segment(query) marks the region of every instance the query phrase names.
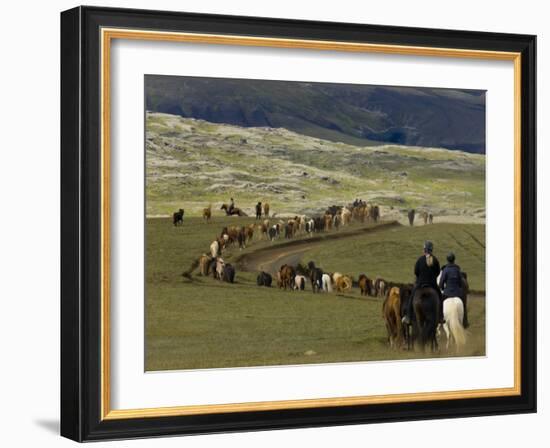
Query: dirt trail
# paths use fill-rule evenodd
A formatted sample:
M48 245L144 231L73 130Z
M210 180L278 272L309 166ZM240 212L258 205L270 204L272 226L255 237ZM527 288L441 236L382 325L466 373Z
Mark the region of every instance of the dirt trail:
M320 244L319 242L310 244L302 245L298 248L278 247L273 247L273 250L248 254L240 259L238 262L239 267L245 271L253 272L264 271L274 275L279 269L281 265L286 264L296 266L299 262L303 254L312 248Z
M366 233L374 233L385 230L392 227L401 226L396 220L371 227L362 228L358 230L338 233L325 233L310 238L295 240L269 247L264 247L255 251L239 256L236 261L239 268L244 271L253 272L266 271L274 276L282 264L296 265L300 260L304 253L326 241L343 239L357 236Z

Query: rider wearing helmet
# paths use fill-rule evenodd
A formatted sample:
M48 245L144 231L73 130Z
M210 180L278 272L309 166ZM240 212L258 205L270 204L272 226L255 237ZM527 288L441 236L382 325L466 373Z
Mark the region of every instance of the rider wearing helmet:
M447 256L447 264L442 268L439 286L443 293L442 297L444 301L447 297L459 297L463 301L464 307L464 312L463 323L466 328L468 326L468 322L466 308L462 275L460 268L455 262L455 254L451 251Z
M418 258L415 265L414 272L416 280L407 305L406 313L402 320L406 325L411 323L413 315L413 299L417 288L422 287L433 287L437 292L441 301L441 292L437 284L437 278L440 272L440 265L438 259L433 254L433 243L429 241L424 242L423 255ZM441 306L439 319L442 320Z

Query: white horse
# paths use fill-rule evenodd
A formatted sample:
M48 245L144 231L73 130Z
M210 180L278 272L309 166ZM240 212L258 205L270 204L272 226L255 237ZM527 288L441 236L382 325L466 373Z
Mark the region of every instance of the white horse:
M466 332L463 326L464 309L462 300L458 297L451 297L444 300L443 305L443 314L445 322L443 328L447 337L447 342L446 347L448 352L450 346L451 338L456 348L456 352L459 353L466 343Z
M323 275L321 278L321 279L323 286L323 291L328 292L332 292L332 281L329 274L323 274Z
M215 273L216 271L216 278L222 281L224 269L225 267L225 263L223 259L222 258L218 258L216 262Z
M349 208L344 207L341 212L342 221L342 225L348 225L351 221L352 212L348 209Z
M301 275L296 275L294 279L294 289L297 290L305 290L306 278L305 276Z
M306 223L305 226L305 232L311 235L315 230L315 222L313 219L309 219Z
M220 245L218 241L216 240L215 240L211 243L210 248L210 250L212 258L217 258L220 254Z

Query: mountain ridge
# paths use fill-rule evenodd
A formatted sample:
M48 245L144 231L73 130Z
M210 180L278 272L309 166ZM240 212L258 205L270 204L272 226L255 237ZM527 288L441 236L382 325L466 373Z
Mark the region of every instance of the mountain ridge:
M485 95L483 91L471 90L319 83L283 81L185 77L146 75L145 84L145 101L147 110L203 120L220 124L224 123L245 127L261 127L284 128L301 134L332 141L364 146L385 143L411 146L434 147L485 154Z

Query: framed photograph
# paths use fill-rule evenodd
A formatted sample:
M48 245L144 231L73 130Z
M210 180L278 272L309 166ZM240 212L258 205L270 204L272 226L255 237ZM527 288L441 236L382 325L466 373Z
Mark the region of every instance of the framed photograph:
M78 441L536 412L536 101L535 36L87 7L80 7L61 13L61 120L62 222L61 434Z

